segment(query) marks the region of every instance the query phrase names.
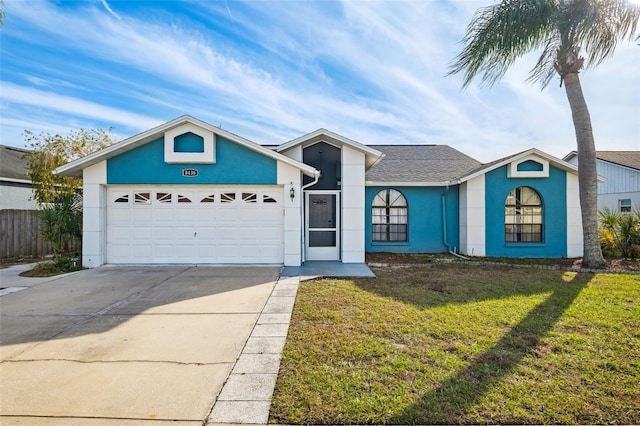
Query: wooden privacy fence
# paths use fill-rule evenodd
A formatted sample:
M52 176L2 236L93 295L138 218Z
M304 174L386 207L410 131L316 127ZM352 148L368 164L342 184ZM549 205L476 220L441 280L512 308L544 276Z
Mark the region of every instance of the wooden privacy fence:
M40 257L52 254L51 245L43 239L39 229L38 210L0 210L0 258ZM73 248L80 249L80 242L75 241L72 245Z

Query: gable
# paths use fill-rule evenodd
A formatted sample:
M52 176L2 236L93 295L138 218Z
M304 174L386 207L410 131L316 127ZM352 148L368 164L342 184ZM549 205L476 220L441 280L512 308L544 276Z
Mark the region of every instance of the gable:
M107 184L277 184L277 161L222 137L217 137L215 145L215 163L191 162L170 157L170 162L166 161L166 148L167 142L165 136L123 153L107 160ZM196 138L189 137L192 143Z
M319 172L311 167L293 159L220 128L186 115L177 118L162 125L126 139L104 149L56 168L55 172L66 176L81 177L84 169L134 150L159 139L164 140L164 157L165 163L178 164L216 164L216 140L220 138L246 149L240 151L245 154L252 153L263 157L292 166L307 176L316 176ZM237 157L236 162L242 162L243 158Z
M300 149L320 142L327 143L340 148L347 147L364 154L365 162L365 170L369 169L379 162L384 156L384 154L370 146L365 145L345 137L324 129L319 129L315 131L278 146L275 148L277 152L285 153L287 155L293 156L298 155Z
M523 178L545 178L549 176L550 167L552 166L565 172L578 175L578 167L565 160L559 159L534 148L496 160L492 162L484 164L459 178L460 183L468 181L502 167L507 165L509 176ZM597 181L602 182L607 181L599 176Z

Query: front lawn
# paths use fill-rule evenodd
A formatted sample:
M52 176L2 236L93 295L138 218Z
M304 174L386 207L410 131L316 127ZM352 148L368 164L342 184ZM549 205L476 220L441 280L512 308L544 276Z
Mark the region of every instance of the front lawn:
M374 269L378 279L348 280L320 280L301 283L271 408L270 422L296 424L468 424L472 423L545 424L640 423L640 275L587 274L535 269L518 269L507 266L469 266L461 264L435 264L430 267Z

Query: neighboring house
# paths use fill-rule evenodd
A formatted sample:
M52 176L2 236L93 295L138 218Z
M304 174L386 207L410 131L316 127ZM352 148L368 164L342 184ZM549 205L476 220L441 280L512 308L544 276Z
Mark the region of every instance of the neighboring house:
M35 210L38 208L37 204L32 198L32 183L28 173L28 167L26 159L24 157L29 151L19 148L0 145L0 210Z
M582 239L576 166L534 149L483 164L447 146L419 145L367 146L322 128L271 149L189 116L183 116L56 169L62 175L83 177L84 193L83 266L93 267L105 264L160 264L183 263L210 264L282 264L295 267L307 260L337 260L347 263L364 263L366 252L454 252L477 256L546 257L577 257L582 255Z
M607 181L598 185L598 210L607 207L615 211L624 212L630 212L634 206L640 206L640 151L596 151L596 165L598 175L604 177ZM564 160L574 165L578 165L577 151L573 151L563 158Z

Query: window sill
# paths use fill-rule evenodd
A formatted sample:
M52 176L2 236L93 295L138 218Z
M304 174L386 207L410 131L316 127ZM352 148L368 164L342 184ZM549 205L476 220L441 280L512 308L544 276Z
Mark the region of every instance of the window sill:
M516 248L524 247L531 248L535 248L537 247L541 248L546 247L546 243L532 243L524 242L520 243L514 242L508 242L510 243L505 243L505 247Z
M376 246L383 246L387 245L398 246L408 246L410 242L404 241L374 241L376 242L371 242L371 245Z

